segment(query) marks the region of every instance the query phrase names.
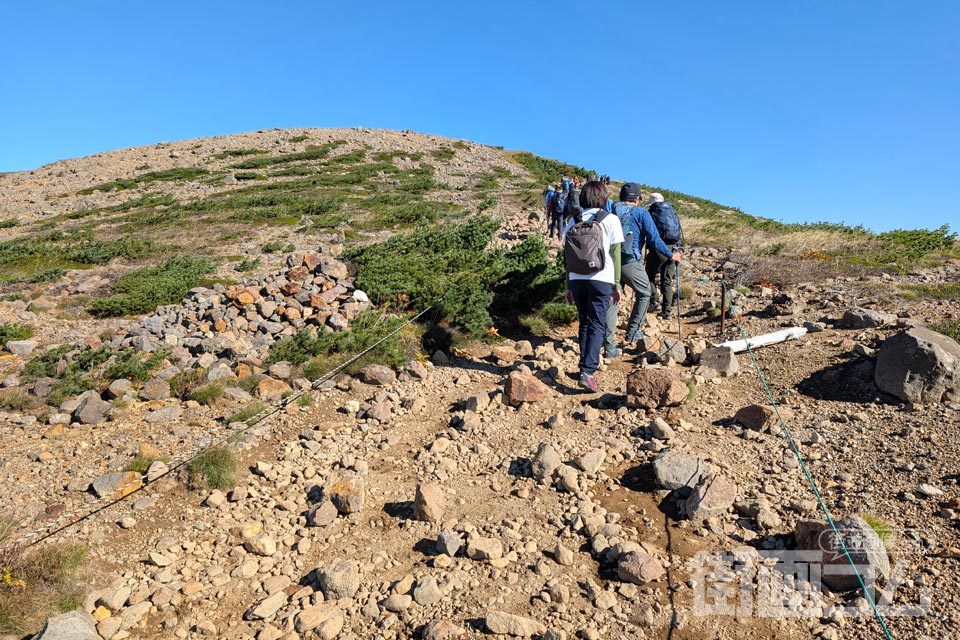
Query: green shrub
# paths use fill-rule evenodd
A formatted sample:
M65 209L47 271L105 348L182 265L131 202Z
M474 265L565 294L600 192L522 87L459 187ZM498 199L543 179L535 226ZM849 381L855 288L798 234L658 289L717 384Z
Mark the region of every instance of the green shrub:
M456 149L446 146L442 146L437 149L430 151L431 155L437 160L445 162L450 160L454 157L456 153Z
M302 152L287 154L279 156L273 156L253 158L232 165L231 168L238 169L255 169L282 164L297 162L317 160L325 158L332 150L341 145L344 141L336 141L310 148Z
M223 396L224 392L224 387L222 383L215 382L198 388L190 394L190 399L208 406L212 406L218 402Z
M58 267L41 271L35 274L29 278L28 282L36 284L50 282L54 281L66 275L66 270Z
M223 159L235 157L241 157L255 155L262 155L268 153L267 151L260 149L254 149L242 149L228 150L214 155L213 157L217 159Z
M540 185L558 185L562 176L570 177L575 176L585 177L595 172L577 166L538 156L528 152L520 152L510 155L510 159L526 169Z
M284 244L280 241L272 241L263 245L261 248L264 253L271 253L279 251L283 248Z
M221 447L217 447L206 451L190 462L188 466L191 474L191 483L195 485L204 485L211 488L222 490L232 488L236 483L236 473L238 466L238 461L231 450Z
M940 283L934 284L904 285L904 289L914 294L918 297L931 299L956 301L960 300L960 282L952 282Z
M90 195L96 191L126 190L154 182L165 181L193 180L208 173L206 169L185 167L146 173L133 178L108 182L78 192L84 195Z
M548 334L551 328L549 323L540 314L533 315L521 316L518 323L533 335L538 336L544 336Z
M114 287L116 294L93 301L87 312L96 317L112 317L151 312L159 306L179 302L190 289L200 284L206 274L213 270L214 264L207 259L181 255L172 257L159 266L145 268L126 274L119 279Z
M75 345L69 344L65 344L50 349L35 356L27 362L24 367L22 376L25 381L31 382L44 377L52 378L57 376L57 371L58 363L70 352L78 349Z
M681 285L679 292L680 300L688 300L694 297L695 292L692 286L686 285Z
M234 271L239 272L245 272L257 269L261 263L260 258L249 259L249 258L245 258L237 263L233 266Z
M566 326L571 324L578 319L578 312L576 306L564 302L562 303L550 303L544 304L541 310L541 314L546 321L553 327L560 326Z
M299 365L318 357L339 355L342 361L369 348L404 324L403 319L379 315L372 311L365 311L352 321L350 329L342 332L320 333L315 337L307 330L301 330L293 337L281 339L272 346L268 360L269 363L284 361ZM365 358L365 362L372 361L398 367L407 363L413 355L411 345L405 341L402 332L398 332L372 350Z
M165 351L157 351L144 358L141 354L132 349L125 349L116 353L114 362L105 369L102 376L104 380L111 381L123 378L135 382L141 383L149 380L153 372L160 366L167 355Z
M0 220L0 229L12 228L19 224L19 218L15 217L11 217L13 218L8 218Z
M511 250L487 249L500 223L482 215L463 223L420 229L408 235L398 235L384 242L355 249L348 255L358 267L357 286L367 292L375 304L389 308L414 308L420 310L433 306L436 319L445 318L475 334L482 334L493 322L491 312L506 319L514 319L554 299L563 290L565 273L551 257L540 236L530 236Z
M33 332L32 328L20 323L0 323L0 348L9 341L26 340L33 336Z
M172 396L185 400L190 398L194 392L206 384L207 380L207 369L189 369L178 374L169 380Z

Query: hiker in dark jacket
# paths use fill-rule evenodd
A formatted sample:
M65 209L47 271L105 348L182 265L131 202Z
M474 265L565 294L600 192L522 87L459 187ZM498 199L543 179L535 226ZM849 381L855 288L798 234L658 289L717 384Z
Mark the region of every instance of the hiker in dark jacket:
M621 251L621 283L626 287L630 287L634 293L634 302L626 326L626 343L633 343L642 336L641 332L650 300L652 287L644 267L642 249L646 247L670 256L669 261L680 262L682 254L673 251L663 242L648 211L639 205L641 194L640 186L635 183L625 183L620 191L619 202L614 205L613 210L621 222L625 239ZM608 358L616 358L620 353L615 341L614 334L617 322L617 307L613 306L608 311L604 344L604 355Z
M651 303L650 308L653 312L659 310L660 318L669 318L676 296L676 288L675 267L671 260L670 254L676 254L681 247L681 239L678 234L676 238L662 238L672 253L664 253L661 249L649 246L646 251L645 264L646 273L651 284ZM656 207L665 202L663 196L658 193L651 193L645 202L646 206L650 208ZM659 286L656 284L659 275Z

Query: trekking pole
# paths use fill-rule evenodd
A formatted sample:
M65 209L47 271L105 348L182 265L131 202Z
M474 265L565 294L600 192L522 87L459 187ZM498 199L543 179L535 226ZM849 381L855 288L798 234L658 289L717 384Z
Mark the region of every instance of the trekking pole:
M676 302L678 326L678 340L682 342L681 316L680 305L680 292L681 288L680 281L680 272L679 261L675 265L676 291Z

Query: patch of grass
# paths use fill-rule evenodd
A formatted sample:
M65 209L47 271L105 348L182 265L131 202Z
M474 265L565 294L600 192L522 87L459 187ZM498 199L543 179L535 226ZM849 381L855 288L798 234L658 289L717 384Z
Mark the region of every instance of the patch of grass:
M265 253L270 253L277 252L283 249L284 245L283 241L272 241L262 245L261 250Z
M207 380L207 370L198 368L196 369L189 369L178 374L169 380L172 396L185 400L190 398L194 392L205 385Z
M200 387L194 390L190 395L190 399L208 406L213 406L224 396L224 385L219 382L215 382Z
M216 159L223 159L256 155L263 155L269 153L265 150L252 148L247 149L237 149L224 151L213 156Z
M142 474L146 473L151 465L160 458L149 456L138 456L124 466L123 471L128 472L133 472ZM164 463L169 459L165 459Z
M692 299L695 295L695 291L692 286L688 285L681 285L680 289L679 294L681 300L688 300Z
M0 390L0 409L6 409L16 411L25 411L36 407L36 399L27 392L21 389L14 388Z
M231 165L231 168L238 169L256 169L283 164L298 162L317 160L325 158L331 151L344 143L344 141L335 141L321 145L310 147L303 152L287 154L278 156L270 156L253 158Z
M11 217L13 218L8 218L0 220L0 229L5 229L14 227L18 225L20 221L18 217Z
M689 379L684 382L688 388L688 393L686 399L687 402L694 400L697 396L698 390L696 383L693 379Z
M109 381L120 379L125 379L135 382L141 383L149 380L153 372L160 367L167 355L165 351L157 351L146 357L132 349L125 349L114 354L114 361L103 371L102 379Z
M309 139L309 136L305 134L302 135L294 136L288 139L288 142L293 143L297 143L305 141Z
M191 483L196 486L206 486L210 488L223 490L231 488L236 485L236 472L239 464L236 457L231 450L219 446L203 453L189 463Z
M255 400L239 411L229 416L226 420L228 424L236 422L243 422L247 423L267 408L265 404Z
M0 633L19 637L36 631L48 617L77 608L82 604L84 591L79 579L78 570L86 558L86 551L83 546L71 544L52 544L28 550L11 542L15 528L11 520L0 522L0 546L4 547L0 553Z
M960 342L960 320L950 323L932 326L931 329L948 337L949 337L955 341Z
M0 323L0 346L4 345L9 341L27 340L33 336L33 328L19 323Z
M945 282L947 283L913 285L913 284L902 285L903 290L913 293L916 297L930 299L956 301L960 300L960 282Z
M194 167L182 167L142 174L133 178L108 182L80 191L79 194L90 195L97 191L109 191L130 189L155 182L177 181L184 180L193 180L208 173L206 169Z
M456 149L463 150L467 149L469 148L465 141L461 140L460 140L453 142L451 146Z
M27 281L34 284L52 282L66 275L66 270L59 267L54 268L41 271L31 276Z
M478 207L478 211L481 212L490 210L496 207L499 201L498 195L491 193L485 193L480 196L477 201Z
M311 392L304 392L297 400L297 405L302 408L306 408L313 405L315 401L315 395Z
M114 294L94 301L87 310L94 317L116 317L151 312L159 306L179 302L191 288L196 287L215 266L208 259L179 255L170 258L159 266L143 268L122 276L114 286Z
M499 182L496 174L492 173L486 173L478 176L473 185L473 189L480 192L493 191L499 188Z
M69 353L78 349L75 345L69 344L65 344L54 347L36 355L25 364L22 374L23 381L31 382L44 377L56 377L59 362Z
M877 535L880 540L887 549L889 551L895 540L895 528L879 517L871 514L861 513L860 516Z
M379 152L372 154L371 159L377 162L385 162L392 163L395 158L404 157L414 162L418 162L423 158L423 154L420 152L409 152L397 150L389 151Z

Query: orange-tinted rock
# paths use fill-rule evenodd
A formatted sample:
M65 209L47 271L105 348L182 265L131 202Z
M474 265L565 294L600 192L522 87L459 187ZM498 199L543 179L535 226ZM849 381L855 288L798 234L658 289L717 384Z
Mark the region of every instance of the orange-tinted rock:
M532 374L518 371L510 372L504 388L504 394L510 404L515 406L525 402L537 402L544 399L548 393L548 387Z
M282 381L267 377L259 381L256 390L256 396L261 399L269 401L273 401L280 400L284 394L291 392L292 388L289 385Z

